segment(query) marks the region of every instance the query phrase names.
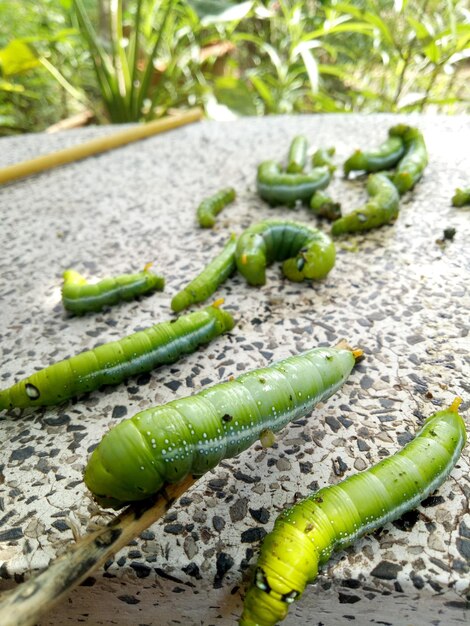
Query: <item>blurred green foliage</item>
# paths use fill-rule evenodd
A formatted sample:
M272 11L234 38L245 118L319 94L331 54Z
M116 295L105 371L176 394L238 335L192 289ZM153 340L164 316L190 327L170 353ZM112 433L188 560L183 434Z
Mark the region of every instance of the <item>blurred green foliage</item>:
M38 0L34 3L17 0L0 4L0 134L39 130L86 107L93 110L100 121L124 122L148 119L162 114L170 108L202 105L212 117L298 112L438 111L447 113L470 112L470 12L467 0L358 0L349 3L335 0L250 0L242 2L223 0Z

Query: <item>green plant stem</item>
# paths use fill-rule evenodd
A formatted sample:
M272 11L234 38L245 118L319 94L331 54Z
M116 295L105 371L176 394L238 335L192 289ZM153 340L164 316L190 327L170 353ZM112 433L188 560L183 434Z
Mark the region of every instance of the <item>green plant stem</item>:
M80 102L90 108L90 101L79 91L69 83L66 79L54 65L50 63L47 59L43 57L39 57L39 61L46 70L55 78L65 91L71 95L74 99Z
M129 65L131 72L130 95L129 100L131 109L134 115L138 115L138 111L135 107L135 94L136 88L139 83L138 67L139 53L139 41L141 22L142 0L137 0L135 20L134 25L134 29L130 46L129 61Z
M123 36L122 13L122 0L111 0L110 5L110 25L111 39L113 47L113 55L114 67L116 72L119 94L124 101L127 102L130 94L130 76L127 58L124 50L122 46Z
M160 46L170 12L174 5L175 0L168 0L167 6L160 24L151 53L148 59L144 74L142 79L142 83L136 93L136 114L140 117L143 105L143 101L148 94L150 84L154 67L154 59L156 56Z
M406 72L409 66L412 57L412 53L416 43L416 37L412 37L410 41L405 52L404 52L398 47L398 51L403 62L403 64L398 83L397 88L393 100L394 105L396 106L401 95L403 87ZM421 21L427 9L428 3L429 5L429 0L424 0L419 13L418 21Z
M433 86L439 73L441 68L441 64L436 64L433 69L425 93L424 97L420 104L420 112L422 113L427 104L428 99Z

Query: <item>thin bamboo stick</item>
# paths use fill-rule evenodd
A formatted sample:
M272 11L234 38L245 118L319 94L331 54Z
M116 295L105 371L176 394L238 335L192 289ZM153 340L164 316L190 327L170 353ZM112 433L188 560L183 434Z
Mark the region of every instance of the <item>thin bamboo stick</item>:
M35 575L14 589L6 592L0 596L0 625L5 626L32 626L56 604L65 598L70 591L110 558L115 553L168 511L174 501L189 489L197 479L190 477L178 484L169 486L149 503L129 507L109 524L98 530L85 536L74 544L43 571Z
M130 128L121 131L52 153L44 155L0 169L0 184L9 182L52 168L125 145L132 142L200 120L204 114L200 108L194 108L180 114L163 118L144 124L134 125Z

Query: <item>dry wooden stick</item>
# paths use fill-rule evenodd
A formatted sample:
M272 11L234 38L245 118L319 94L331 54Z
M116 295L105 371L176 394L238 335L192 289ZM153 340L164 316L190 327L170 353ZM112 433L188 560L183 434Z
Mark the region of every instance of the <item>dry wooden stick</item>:
M58 166L122 146L135 141L200 120L204 114L200 108L195 108L174 116L170 116L145 124L134 125L130 128L121 131L52 153L41 156L0 169L0 184L9 182Z
M188 490L197 479L188 476L182 483L169 486L150 501L129 507L109 524L98 530L85 536L59 557L47 568L16 588L0 595L0 625L5 626L32 626L57 603L66 597L70 591L110 558L116 552L165 514L175 500Z

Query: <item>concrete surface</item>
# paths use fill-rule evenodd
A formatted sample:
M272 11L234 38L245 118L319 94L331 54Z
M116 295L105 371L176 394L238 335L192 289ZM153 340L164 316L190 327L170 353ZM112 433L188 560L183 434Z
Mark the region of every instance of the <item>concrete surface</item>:
M455 186L470 183L470 118L410 117L425 133L431 164L416 189L403 198L397 224L338 242L337 264L325 281L313 284L293 284L282 278L278 264L269 268L267 285L251 289L237 276L218 291L239 321L233 332L173 365L52 409L1 414L0 552L2 587L9 587L60 554L77 535L103 520L82 482L82 472L90 449L110 426L148 406L193 393L202 387L316 345L336 343L342 336L365 349L366 357L340 391L311 416L285 428L270 451L257 445L206 475L169 513L61 604L40 624L138 624L233 625L240 613L242 596L262 538L282 508L315 489L370 466L409 441L424 418L461 395L467 424L469 417L469 326L470 212L449 205ZM387 128L404 116L317 115L199 123L0 188L0 387L52 362L171 317L170 298L218 251L229 234L270 215L317 223L307 209L270 209L255 195L256 164L267 158L284 159L292 136L304 132L313 146L336 145L338 165L357 147L378 145L385 137ZM469 447L445 484L417 510L333 557L316 582L292 609L285 625L399 624L463 624L469 621L470 576ZM94 278L138 270L151 259L168 281L165 292L81 318L67 317L60 304L61 271L70 266ZM0 167L113 131L109 128L88 128L55 135L31 135L0 140ZM237 189L238 199L221 213L213 232L197 228L194 210L201 199L229 183ZM344 181L338 172L330 190L347 211L365 200L364 180ZM453 242L437 243L448 226L457 229Z

